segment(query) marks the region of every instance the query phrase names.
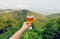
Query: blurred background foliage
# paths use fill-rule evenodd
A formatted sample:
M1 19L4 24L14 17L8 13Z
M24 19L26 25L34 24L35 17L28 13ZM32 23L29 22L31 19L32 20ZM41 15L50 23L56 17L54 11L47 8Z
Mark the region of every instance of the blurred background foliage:
M34 16L34 20L32 24L32 28L34 29L31 30L26 30L22 35L20 39L60 39L60 18L57 13L57 16L56 14L51 16L52 15L47 16L34 12L27 10L15 10L11 9L13 10L7 9L9 10L1 10L0 13L0 39L7 39L11 36L17 31L20 29L24 21L26 21L26 16L29 15L33 15ZM56 17L56 18L55 19L55 17Z

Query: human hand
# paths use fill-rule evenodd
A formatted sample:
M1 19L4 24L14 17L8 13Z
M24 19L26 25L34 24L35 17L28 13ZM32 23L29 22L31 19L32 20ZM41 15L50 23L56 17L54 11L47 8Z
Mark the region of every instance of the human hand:
M24 22L22 28L25 29L26 29L32 25L26 22Z
M13 35L8 39L19 39L24 31L30 26L32 25L26 22L24 22L22 28L19 30Z

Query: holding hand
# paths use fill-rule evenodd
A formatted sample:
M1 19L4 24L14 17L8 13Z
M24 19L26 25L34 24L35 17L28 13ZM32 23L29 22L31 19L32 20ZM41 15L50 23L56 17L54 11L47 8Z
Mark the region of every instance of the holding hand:
M19 39L24 31L29 27L32 25L26 22L24 22L22 28L20 29L11 37L8 39Z

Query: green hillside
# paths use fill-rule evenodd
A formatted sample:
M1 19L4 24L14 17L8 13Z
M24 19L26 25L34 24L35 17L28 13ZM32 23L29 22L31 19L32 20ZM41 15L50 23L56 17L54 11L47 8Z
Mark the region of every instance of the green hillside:
M25 22L26 21L26 17L29 15L35 16L34 17L34 21L33 19L32 28L34 29L30 30L26 30L22 35L20 39L58 39L60 36L60 15L58 14L54 14L46 16L42 15L42 14L31 11L27 10L15 9L1 9L0 12L0 39L8 39L10 37L22 27L24 21ZM54 19L53 20L53 18L54 18Z
M28 15L33 15L34 16L34 21L33 21L33 24L32 23L33 31L31 31L31 33L30 33L30 31L27 30L25 33L22 37L27 38L25 36L26 33L28 34L29 33L32 34L33 33L33 31L40 32L41 31L42 33L41 26L44 26L46 22L46 17L41 14L37 13L28 10L14 10L14 9L5 9L5 10L0 10L0 33L1 33L0 39L3 39L4 36L4 39L6 39L11 36L12 34L15 33L18 29L20 29L24 21L26 21L26 18ZM37 34L37 33L34 33L33 35ZM37 27L37 26L39 26ZM16 30L14 31L14 30ZM38 25L37 25L38 24ZM40 28L40 29L39 29ZM39 29L39 30L38 29ZM21 39L22 39L22 38Z
M46 16L49 18L60 18L60 13L55 13L57 14L53 14Z
M27 10L17 10L19 11L14 11L14 15L17 15L14 17L17 17L20 21L20 17L21 19L24 18L26 22L26 18L29 14L30 15L34 16L34 23L37 19L37 22L35 23L40 23L40 26L45 24L47 18L43 15L39 13L37 13ZM22 16L22 17L21 18L21 16Z

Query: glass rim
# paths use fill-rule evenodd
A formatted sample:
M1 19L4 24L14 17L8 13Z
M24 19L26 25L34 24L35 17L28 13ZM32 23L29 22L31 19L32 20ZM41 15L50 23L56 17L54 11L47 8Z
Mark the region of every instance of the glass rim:
M27 16L27 18L33 18L33 16Z

